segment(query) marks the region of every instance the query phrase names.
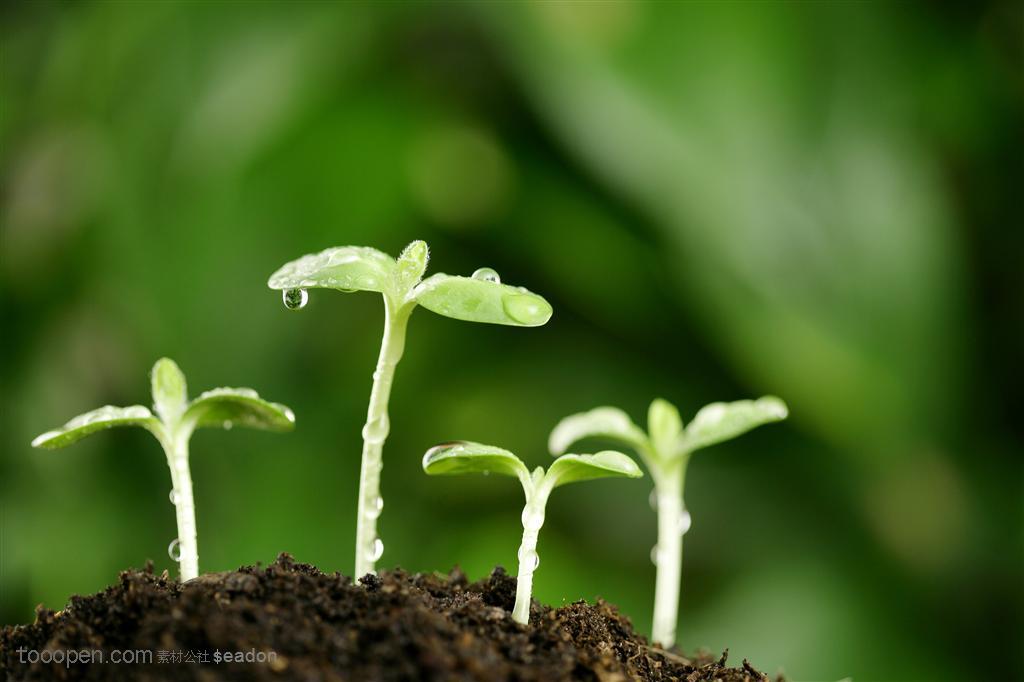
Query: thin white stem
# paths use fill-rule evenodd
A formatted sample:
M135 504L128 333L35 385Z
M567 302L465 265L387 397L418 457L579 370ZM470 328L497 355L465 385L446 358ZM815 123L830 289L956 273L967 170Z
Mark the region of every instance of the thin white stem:
M528 624L529 620L532 591L533 575L539 563L538 555L536 549L539 531L544 522L547 490L540 490L528 495L528 500L522 514L522 521L524 530L518 554L518 566L516 596L513 612L513 620L523 624Z
M658 540L654 555L656 566L656 584L652 636L652 641L667 649L675 645L681 573L685 511L682 493L685 466L685 462L673 470L653 476L657 498Z
M180 580L184 582L198 576L197 532L192 484L189 462L189 451L188 447L189 433L180 432L168 435L170 442L164 444L172 479L178 536Z
M380 495L380 474L382 467L382 450L390 428L387 407L395 369L404 351L407 323L412 307L401 306L385 294L385 327L378 361L373 376L373 384L367 414L367 419L362 431L363 443L357 515L355 570L356 578L375 572L375 565L380 553L378 549L377 522L382 506L382 499Z

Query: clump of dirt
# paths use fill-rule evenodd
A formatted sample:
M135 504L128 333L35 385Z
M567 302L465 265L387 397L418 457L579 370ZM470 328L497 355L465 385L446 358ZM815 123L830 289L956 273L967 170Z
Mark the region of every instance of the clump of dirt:
M121 572L118 583L95 595L72 598L67 608L58 614L39 606L34 624L4 627L0 634L0 664L7 680L256 680L323 681L362 680L515 681L594 680L601 682L633 680L765 682L769 679L744 661L742 667L727 667L727 651L718 658L705 654L689 658L651 646L613 606L600 600L595 605L580 601L556 609L534 603L528 627L511 620L516 580L499 567L486 579L471 584L458 568L447 574L409 574L399 569L364 578L357 584L339 574L325 574L284 554L268 567L243 567L237 571L205 575L184 585L152 570Z

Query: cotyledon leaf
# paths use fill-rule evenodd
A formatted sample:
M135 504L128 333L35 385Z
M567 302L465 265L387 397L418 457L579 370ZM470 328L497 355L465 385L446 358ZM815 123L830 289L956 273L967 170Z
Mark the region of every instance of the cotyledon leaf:
M644 475L634 460L621 452L608 450L591 455L585 454L568 454L558 457L548 470L544 480L551 481L552 488L574 482L609 477L619 477L638 478Z
M159 421L146 407L139 405L120 407L107 405L75 417L60 428L46 432L36 437L32 442L33 447L52 449L64 447L98 431L121 426L139 426L149 430L159 437L162 437L162 426Z
M282 404L269 402L259 397L256 391L248 388L232 388L222 387L203 392L188 406L183 416L183 421L194 423L195 427L239 425L274 431L284 431L292 429L295 423L295 418L291 409Z
M788 415L788 408L782 400L773 396L767 396L754 400L744 400L727 403L719 402L710 404L702 408L686 428L682 439L685 450L689 451L715 444L742 434L760 425L785 419Z
M438 314L466 321L518 326L541 326L551 318L552 308L544 298L521 287L514 287L484 278L454 276L438 273L422 281L412 292L411 297L420 305Z
M651 404L648 411L648 434L655 451L664 456L668 456L677 445L683 430L683 425L677 408L669 402L658 397Z
M647 437L643 430L636 426L625 412L615 407L603 406L563 418L549 435L549 451L554 455L561 455L574 443L587 437L598 437L616 441L638 450L647 448Z
M520 478L520 480L530 480L530 474L523 462L511 452L498 447L467 441L456 441L437 445L426 452L421 465L428 475L452 475L468 473L495 473Z
M370 247L347 246L330 248L315 254L309 254L285 264L268 279L268 286L273 289L289 291L316 288L329 288L344 291L368 291L388 293L394 288L397 269L396 262L390 255Z

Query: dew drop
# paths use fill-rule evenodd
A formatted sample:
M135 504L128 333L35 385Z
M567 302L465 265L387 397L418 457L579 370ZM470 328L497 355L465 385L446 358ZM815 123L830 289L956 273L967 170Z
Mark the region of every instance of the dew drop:
M662 557L662 553L660 548L658 545L654 545L651 550L650 556L652 563L656 566L660 565Z
M308 303L308 293L306 289L285 289L282 293L283 302L286 308L293 310L297 310L302 308Z
M178 493L175 489L171 489L169 493L169 501L174 505L178 505L179 497Z
M521 518L522 524L525 530L535 531L540 529L543 525L545 518L544 514L528 507L523 510Z
M544 324L551 316L552 311L550 306L543 298L530 294L509 294L502 297L502 305L506 314L519 324L527 326L536 326Z
M534 550L525 550L521 547L518 553L518 558L521 564L528 567L532 564L531 571L536 570L540 563L539 555ZM530 558L532 554L532 562Z
M379 537L374 540L373 546L366 552L366 559L371 562L375 562L381 558L384 550L384 545L382 540Z
M232 428L233 424L230 420L225 420L222 425L225 430L229 430Z
M365 441L373 443L382 443L388 436L390 427L388 418L385 414L381 416L373 419L365 424L362 430L362 435Z
M474 279L500 284L501 280L499 274L494 269L487 267L482 267L473 272L472 277Z
M168 545L168 554L170 558L174 561L179 561L181 557L180 539L176 538Z
M690 529L692 522L690 513L686 510L683 510L678 520L678 525L677 530L680 535L684 535Z
M652 489L649 495L649 504L652 510L657 510L658 506L658 495L656 489Z
M377 496L364 515L367 518L372 519L376 519L381 516L384 504L382 496Z

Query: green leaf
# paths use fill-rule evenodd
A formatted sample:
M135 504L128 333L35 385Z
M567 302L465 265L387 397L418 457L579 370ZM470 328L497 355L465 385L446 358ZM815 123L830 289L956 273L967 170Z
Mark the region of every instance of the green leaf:
M438 314L466 321L529 327L543 325L550 319L552 312L550 304L542 297L523 288L505 285L485 275L479 278L455 276L438 273L424 280L413 291L412 296L418 304Z
M549 451L554 455L562 454L574 443L585 438L595 437L608 439L641 451L648 446L647 436L639 427L634 424L626 413L618 408L605 406L595 408L589 411L572 415L562 419L551 433L549 439Z
M222 387L203 392L188 406L182 421L193 423L197 427L214 426L227 428L236 425L275 431L286 431L294 428L295 418L291 409L282 404L269 402L259 397L256 391L248 388L232 388Z
M545 478L554 487L580 481L610 477L619 477L638 478L644 475L634 460L620 452L607 450L591 455L568 454L558 457L548 470Z
M268 286L273 289L284 290L319 288L329 288L349 292L358 290L390 293L394 287L397 268L395 260L387 254L369 247L346 246L327 249L319 253L306 255L281 267L268 279Z
M788 408L781 399L771 396L766 396L756 400L744 400L728 403L719 402L710 404L702 408L686 428L683 441L685 449L689 451L715 444L735 437L763 424L782 420L788 416Z
M423 470L429 475L451 475L469 473L494 473L516 477L525 482L530 481L530 473L522 461L514 454L501 448L468 441L455 441L435 446L426 452L422 461Z
M398 275L404 291L409 290L419 282L426 270L429 260L429 248L423 240L416 240L405 247L397 261Z
M174 361L168 358L162 358L154 364L151 373L152 395L155 411L165 423L171 423L177 420L187 407L187 385L185 377L180 369Z
M678 445L678 441L683 429L682 421L677 408L666 400L658 398L651 402L648 413L648 431L651 442L657 452L663 456L669 456Z
M108 405L77 416L59 428L39 435L32 442L33 447L52 449L64 447L100 430L123 426L140 426L149 430L160 438L162 434L162 427L158 419L154 417L148 408L138 405L119 407Z

